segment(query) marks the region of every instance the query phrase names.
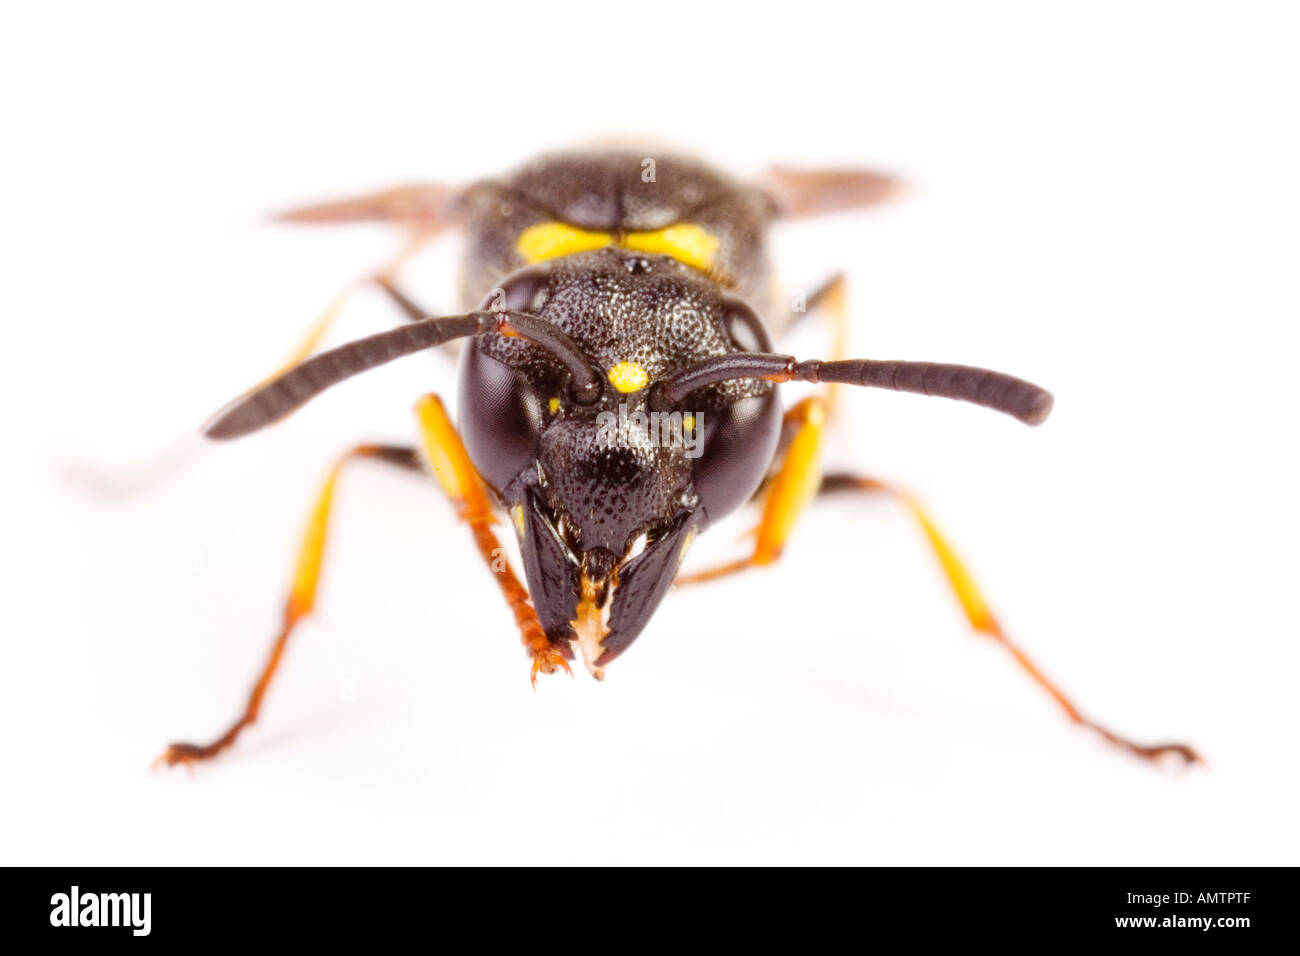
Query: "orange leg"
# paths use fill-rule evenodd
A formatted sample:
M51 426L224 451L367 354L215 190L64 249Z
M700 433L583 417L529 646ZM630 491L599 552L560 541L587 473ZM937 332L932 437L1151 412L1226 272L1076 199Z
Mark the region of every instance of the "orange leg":
M850 320L847 293L848 282L844 273L835 273L800 303L792 302L792 311L788 320L777 329L779 336L784 337L811 316L828 319L832 336L829 352L831 358L837 360L848 358ZM825 390L828 411L832 411L837 403L843 385L831 384Z
M383 221L404 229L405 237L401 248L383 267L355 282L341 293L286 365L276 371L272 378L310 356L346 300L356 292L376 283L387 292L411 319L418 320L427 316L393 287L393 280L399 269L444 230L460 223L461 190L437 184L415 184L290 210L277 216L278 220L297 224L332 225L371 221Z
M301 546L281 629L274 642L268 660L255 684L242 714L221 736L208 744L172 743L155 763L173 765L211 758L232 745L243 730L256 721L267 690L280 663L289 638L295 627L314 607L323 560L334 493L341 470L350 461L365 458L383 461L417 471L421 468L415 449L393 446L363 445L355 448L342 457L330 472L313 508Z
M435 311L424 308L409 296L397 285L393 275L390 271L376 274L372 280L389 298L392 303L396 305L407 320L416 322L438 315ZM454 362L463 343L457 339L438 347L434 351L439 355L450 359Z
M408 236L401 249L380 269L354 281L337 295L313 324L285 361L258 385L269 382L313 355L326 335L337 321L346 303L357 293L373 285L377 285L390 295L408 317L415 320L427 317L427 313L417 313L417 307L397 291L392 284L394 274L432 238L432 233L416 232Z
M1107 740L1142 758L1153 760L1174 754L1188 764L1202 759L1191 747L1176 743L1142 745L1120 735L1086 717L1078 708L1003 631L977 587L969 571L926 512L912 495L875 479L844 474L826 475L822 490L827 493L850 490L887 494L906 508L921 527L972 628L1000 643L1032 679L1048 693L1073 722L1093 730Z
M887 493L906 506L922 527L973 629L998 641L1014 657L1019 665L1052 697L1074 723L1091 728L1107 740L1143 758L1152 760L1173 754L1192 764L1200 759L1193 749L1181 744L1140 745L1087 718L1003 632L977 588L969 572L926 513L911 496L874 479L843 475L829 476L823 484L820 468L820 446L830 403L828 398L810 397L792 407L784 419L786 434L793 434L779 466L767 485L760 523L756 531L754 550L749 556L721 566L677 578L676 584L687 584L720 578L749 568L772 564L778 559L800 515L815 493L848 489Z
M315 352L326 335L335 324L345 304L361 285L357 283L339 293L309 328L307 332L282 363L261 381L259 385L269 382L307 359Z
M833 314L834 321L841 323L847 319L844 297L847 285L845 273L837 272L807 295L791 301L791 314L784 324L779 325L778 333L783 335L810 316L829 309Z
M195 436L186 434L145 461L126 470L116 470L93 463L72 459L59 463L64 479L99 497L109 499L128 499L158 488L182 473L200 457L207 445ZM398 304L408 318L418 320L428 316L393 286L392 277L400 267L434 236L434 231L412 231L400 251L379 270L353 282L334 297L282 362L255 387L268 383L312 356L338 320L349 300L360 291L376 284Z
M455 507L460 518L469 525L481 557L493 572L504 597L512 611L526 649L532 659L531 679L535 689L537 673L551 673L560 668L573 676L566 658L572 654L568 647L553 645L541 625L526 589L511 569L499 541L492 530L493 517L487 493L438 395L425 395L417 404L416 411L421 430L423 450L437 480Z
M680 585L716 579L751 567L769 565L778 559L798 519L820 485L820 452L827 414L827 402L821 397L809 397L796 404L786 413L783 425L785 432L793 435L777 470L767 482L761 519L755 534L754 550L750 555L728 564L692 574L679 576L675 583Z
M1004 632L989 608L967 568L927 514L913 496L875 479L841 474L827 475L820 489L824 493L851 490L888 494L905 506L920 525L973 629L995 640L1007 650L1026 673L1047 692L1072 721L1094 731L1110 742L1144 759L1155 760L1171 755L1190 763L1200 762L1200 756L1187 745L1176 743L1142 745L1122 736L1085 716L1080 710ZM796 438L769 492L754 554L748 558L704 572L679 578L677 583L690 583L712 579L775 561L793 522L806 500L798 498L785 489L781 481L791 482L799 474L800 438L809 434L806 426Z
M199 436L187 433L145 460L123 471L84 461L70 460L60 464L64 479L101 498L110 499L128 499L159 488L182 473L206 451L208 446ZM359 286L353 285L339 294L316 320L282 363L254 387L268 383L312 355L329 330L335 323L344 305Z
M832 359L841 360L848 357L849 335L849 316L846 277L841 273L835 276L815 293L814 299L818 308L824 310L830 319L833 332L830 354ZM830 384L826 390L826 412L828 418L834 413L844 386L837 384Z
M460 222L461 190L438 184L414 184L289 210L276 215L277 220L296 224L333 225L370 221L383 221L399 227L406 233L401 248L382 268L354 282L336 297L284 364L269 376L268 381L311 356L352 295L375 282L388 291L409 314L408 305L391 286L391 279L401 267L438 234Z

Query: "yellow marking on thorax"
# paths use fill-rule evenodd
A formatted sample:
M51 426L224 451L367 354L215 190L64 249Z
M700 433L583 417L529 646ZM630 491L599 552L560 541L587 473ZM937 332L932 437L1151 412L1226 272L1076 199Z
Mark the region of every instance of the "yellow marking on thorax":
M560 399L557 397L553 397L549 399L548 406L549 412L553 415L558 413L560 406Z
M617 235L607 232L587 231L565 223L552 221L532 225L521 233L516 244L518 251L528 264L614 245L639 252L667 255L701 271L711 271L720 242L718 238L699 225L688 223L679 223L657 231L628 233Z
M719 244L718 238L696 224L681 223L653 232L629 233L620 244L629 249L648 253L668 255L703 272L711 269Z
M529 264L549 259L601 248L612 243L614 237L608 233L587 231L559 222L545 222L526 228L517 239L517 250Z
M608 379L619 392L630 393L645 387L649 380L648 373L640 364L628 361L622 361L608 370Z

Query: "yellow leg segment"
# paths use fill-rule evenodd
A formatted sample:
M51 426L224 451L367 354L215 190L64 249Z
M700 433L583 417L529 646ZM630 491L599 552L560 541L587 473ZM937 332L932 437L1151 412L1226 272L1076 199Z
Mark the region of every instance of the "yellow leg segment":
M500 543L491 528L493 518L487 493L440 399L435 395L426 395L417 403L416 410L421 432L423 451L435 477L457 511L458 516L469 525L480 554L494 575L513 614L527 651L532 659L531 679L535 689L537 674L563 670L572 676L572 672L560 649L552 645L538 619L526 589L509 566Z
M844 273L835 273L806 297L797 311L793 311L785 322L777 324L776 333L784 338L796 327L815 317L819 319L829 319L831 338L829 353L831 359L840 360L848 358L850 322L848 308L847 279ZM833 403L842 387L837 383L827 387L826 392Z
M433 237L429 234L415 233L408 237L399 252L379 270L354 281L337 295L312 325L285 361L261 382L258 387L278 377L313 355L330 330L337 322L346 304L356 293L376 284L403 305L402 297L392 286L393 277L403 264L412 257ZM422 315L412 315L408 313L408 317L414 319L426 317Z
M345 290L334 299L312 325L287 358L269 375L259 383L257 387L266 384L294 367L311 356L317 349L327 333L334 326L346 302L356 290L358 286L354 285Z
M831 384L818 395L802 400L785 413L782 433L794 432L780 465L767 484L762 515L755 533L755 548L750 556L725 565L677 578L675 584L686 584L715 579L752 567L768 565L777 560L807 504L817 493L821 480L820 454L827 422L833 412L840 393L838 384ZM810 311L826 311L831 318L833 332L832 359L844 358L848 341L847 283L844 274L836 274L813 294L806 304Z
M314 609L327 540L328 526L338 479L345 465L354 460L367 458L380 460L410 468L419 468L413 449L374 445L361 445L342 456L331 470L313 506L301 544L289 594L285 604L282 626L274 642L268 659L249 697L243 713L220 737L208 744L172 743L154 764L185 764L213 757L233 744L243 729L255 722L267 690L281 662L289 637L298 623Z
M1033 680L1050 695L1072 721L1096 732L1108 741L1124 748L1141 758L1153 760L1169 755L1175 755L1187 763L1199 762L1200 758L1192 748L1182 744L1141 745L1117 734L1084 716L1078 708L1003 631L977 586L971 573L916 498L907 492L872 478L836 474L827 477L825 491L849 489L887 494L905 507L921 527L944 573L972 628L1000 643Z
M794 405L785 415L785 428L795 428L794 436L789 445L779 468L769 483L765 496L762 516L755 534L755 547L751 555L738 561L676 579L676 584L686 584L719 578L751 567L771 564L778 559L799 517L809 502L816 494L821 481L820 455L827 415L825 398L810 397Z
M196 461L205 445L188 434L145 462L125 472L119 472L81 461L70 461L61 468L68 479L98 495L116 498L132 497L154 489L179 474ZM340 317L347 302L359 291L373 284L379 285L404 307L401 295L392 286L392 277L401 266L433 238L436 232L415 230L406 239L401 249L383 268L352 283L335 297L281 363L253 388L258 388L277 378L314 354ZM328 221L305 216L297 221ZM408 308L408 318L424 318L424 315L411 315ZM306 214L313 210L302 210Z

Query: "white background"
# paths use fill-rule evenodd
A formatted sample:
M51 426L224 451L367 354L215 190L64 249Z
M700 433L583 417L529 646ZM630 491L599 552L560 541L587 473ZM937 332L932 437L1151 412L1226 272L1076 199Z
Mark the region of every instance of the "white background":
M4 739L0 862L45 864L419 862L1296 863L1296 347L1300 156L1296 141L1297 25L1283 4L870 4L461 4L278 6L77 5L6 12L0 33L5 439L0 725ZM78 461L129 473L273 367L340 287L384 259L397 238L380 227L305 230L266 225L277 207L412 180L459 182L504 170L541 149L630 130L680 145L743 175L771 163L872 165L904 176L909 194L886 209L783 228L774 240L785 281L800 287L849 269L858 354L981 363L1038 380L1057 394L1056 414L1037 431L974 407L883 393L853 394L828 458L917 489L966 555L1008 628L1095 716L1141 739L1187 739L1208 756L1208 768L1184 773L1144 765L1071 726L993 643L970 636L915 528L889 503L839 499L815 507L777 568L672 596L604 683L553 676L532 693L512 622L439 493L414 479L363 465L344 478L319 614L297 634L259 725L221 760L190 773L148 771L166 741L210 737L236 714L274 631L302 519L332 456L363 437L411 441L413 399L452 380L435 358L412 358L339 388L278 428L219 448L146 495L112 501L60 476ZM456 244L446 242L412 265L408 282L433 309L451 307ZM332 342L394 325L394 311L373 295L350 306ZM738 554L743 517L707 534L689 565Z

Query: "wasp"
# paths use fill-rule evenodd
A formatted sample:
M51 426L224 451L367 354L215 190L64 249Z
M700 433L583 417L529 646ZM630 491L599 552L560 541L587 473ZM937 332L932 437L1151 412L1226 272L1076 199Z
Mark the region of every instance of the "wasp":
M415 185L291 211L286 220L314 223L384 220L402 228L409 239L400 255L367 280L383 289L408 320L395 328L312 355L329 317L321 320L294 362L220 411L204 429L209 439L231 440L273 424L325 390L386 362L451 343L460 345L458 423L434 393L416 403L417 445L360 444L338 459L312 509L278 635L241 715L224 734L207 744L173 743L158 760L169 765L192 763L222 753L255 720L293 630L315 605L336 481L348 463L366 459L432 475L455 509L502 593L531 664L530 678L565 670L578 654L596 679L639 637L670 588L776 563L801 514L816 495L850 491L892 497L918 521L972 629L999 642L1074 721L1142 758L1199 759L1185 744L1137 744L1085 716L1004 633L967 569L913 495L863 474L822 474L819 453L842 386L882 388L972 402L1037 426L1052 410L1050 392L1010 375L961 365L844 357L845 277L837 273L807 299L806 312L827 315L838 331L830 358L804 360L774 351L767 317L777 316L766 237L773 223L873 205L896 191L893 177L869 171L772 169L758 182L741 182L690 158L602 150L545 155L509 175L464 186ZM463 231L462 314L432 317L399 288L398 272L410 253L446 229ZM729 564L684 577L678 571L694 537L754 498L762 504L751 551ZM508 565L494 529L501 512L517 537L524 581ZM783 409L780 384L813 382L812 394Z

